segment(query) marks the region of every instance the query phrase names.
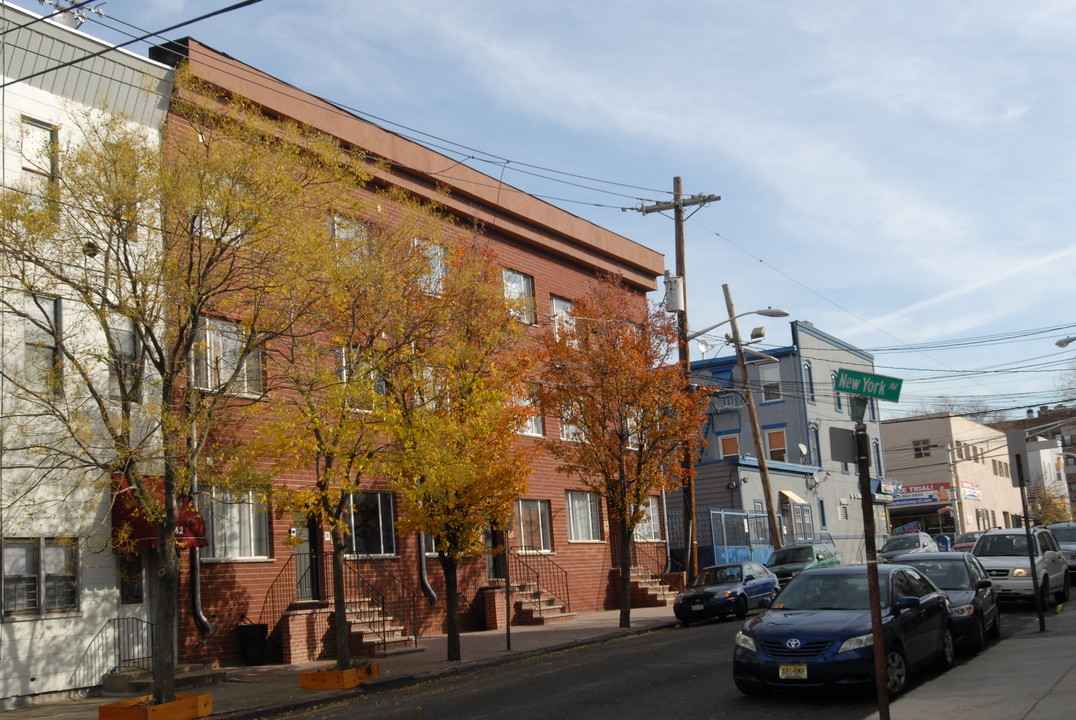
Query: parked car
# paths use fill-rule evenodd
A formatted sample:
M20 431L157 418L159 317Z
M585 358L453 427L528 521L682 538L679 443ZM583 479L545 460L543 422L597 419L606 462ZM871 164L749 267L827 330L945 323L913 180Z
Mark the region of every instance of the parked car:
M1026 530L1022 528L990 530L978 539L972 552L980 560L998 591L1000 600L1034 600L1034 589L1029 558ZM1048 606L1051 593L1058 604L1068 600L1070 581L1066 563L1054 535L1044 526L1031 527L1031 536L1035 575L1039 580L1039 589L1043 607Z
M1076 573L1076 522L1056 522L1048 525L1047 527L1055 537L1065 558L1069 573Z
M772 552L766 563L767 567L778 577L782 587L798 573L809 568L822 566L841 565L843 561L835 546L827 542L813 542L788 546Z
M776 595L779 588L778 578L760 563L748 561L711 566L703 569L688 588L676 597L673 608L675 616L686 626L696 621L713 618L724 619L727 615L734 614L741 619L745 618L749 609L763 607Z
M889 561L896 556L910 553L927 552L938 552L938 547L933 538L922 532L910 532L892 536L885 542L878 554L879 558L885 561Z
M906 564L919 570L924 574L950 598L953 628L956 642L976 653L984 648L987 636L997 638L1000 634L1000 614L997 602L997 591L982 565L974 555L964 552L941 552L937 553L917 553L896 557L893 562L899 564Z
M736 686L743 694L754 695L776 688L807 688L871 684L874 679L874 656L866 565L812 568L794 577L765 612L748 620L734 638L733 677ZM933 662L946 669L954 663L955 649L949 598L919 571L906 565L878 564L878 571L889 695L896 696L906 688L910 672Z
M957 537L952 549L959 552L970 552L978 538L982 536L987 531L983 530L964 532Z

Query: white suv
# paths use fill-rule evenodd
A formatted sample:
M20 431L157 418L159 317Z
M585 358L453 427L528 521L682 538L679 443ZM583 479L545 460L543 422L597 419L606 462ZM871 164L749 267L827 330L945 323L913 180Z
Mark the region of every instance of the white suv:
M1013 599L1034 600L1033 582L1029 569L1026 529L1020 528L988 531L977 540L972 552L981 562L998 591L998 600ZM1048 529L1042 526L1031 528L1031 537L1035 561L1035 574L1039 578L1040 593L1045 608L1048 604L1050 592L1058 604L1065 602L1069 595L1069 579L1065 560L1056 539Z

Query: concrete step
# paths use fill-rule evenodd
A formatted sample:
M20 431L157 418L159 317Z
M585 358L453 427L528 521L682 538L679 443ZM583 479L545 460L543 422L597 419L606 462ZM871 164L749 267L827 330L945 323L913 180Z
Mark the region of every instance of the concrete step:
M137 668L126 668L105 675L102 680L102 690L105 695L129 695L146 694L152 691L152 676L149 671ZM175 690L182 690L206 686L226 681L226 672L218 668L213 670L202 665L182 664L176 667Z

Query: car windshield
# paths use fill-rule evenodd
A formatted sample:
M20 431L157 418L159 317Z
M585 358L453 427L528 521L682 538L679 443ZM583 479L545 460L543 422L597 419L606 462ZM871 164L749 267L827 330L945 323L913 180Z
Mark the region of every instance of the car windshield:
M1059 542L1064 543L1076 543L1076 526L1072 526L1070 527L1051 527L1049 528Z
M771 608L782 610L865 610L869 608L869 593L866 573L860 574L801 574L794 578L778 596ZM885 599L889 592L883 590L883 607L887 606Z
M700 586L724 584L739 582L742 576L740 565L731 565L704 569L695 579L693 586Z
M801 546L781 549L772 553L766 564L772 566L796 563L804 563L813 561L814 557L811 546Z
M967 532L969 533L964 533L957 537L956 543L973 543L984 533L980 532Z
M909 559L904 563L920 570L942 590L948 591L971 590L971 580L963 560L915 560Z
M982 557L1003 556L1027 556L1027 544L1025 535L1005 534L983 535L978 541L975 547L975 554Z
M882 548L882 552L911 549L917 548L920 544L918 535L909 535L907 536L897 536L889 539Z

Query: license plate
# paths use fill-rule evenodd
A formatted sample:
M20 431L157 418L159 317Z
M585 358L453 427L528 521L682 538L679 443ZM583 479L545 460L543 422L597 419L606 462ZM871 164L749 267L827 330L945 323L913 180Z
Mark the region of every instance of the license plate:
M783 664L779 666L779 675L780 679L803 680L807 680L807 666L803 664L785 665Z
M695 604L691 606L691 610L694 611L703 611L704 609L704 605L702 604Z

